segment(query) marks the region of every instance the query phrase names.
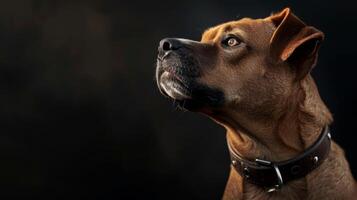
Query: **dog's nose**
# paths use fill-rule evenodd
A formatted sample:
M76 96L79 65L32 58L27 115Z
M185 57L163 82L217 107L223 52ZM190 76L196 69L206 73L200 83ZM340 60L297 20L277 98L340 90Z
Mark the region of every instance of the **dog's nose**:
M180 40L173 38L166 38L160 41L159 50L160 48L163 52L164 51L176 50L182 47L182 42Z
M158 57L162 59L167 55L169 51L173 51L178 49L182 47L183 47L183 43L178 39L172 38L165 38L160 41L158 50L159 54Z

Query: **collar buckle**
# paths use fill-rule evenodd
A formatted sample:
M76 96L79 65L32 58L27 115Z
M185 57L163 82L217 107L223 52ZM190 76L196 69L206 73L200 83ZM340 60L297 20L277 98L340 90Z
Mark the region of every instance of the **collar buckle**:
M280 190L284 183L283 180L279 167L273 162L261 159L255 159L255 162L259 165L273 168L275 172L277 180L277 184L274 185L274 186L267 188L267 192L269 193L271 192L275 192L279 190Z

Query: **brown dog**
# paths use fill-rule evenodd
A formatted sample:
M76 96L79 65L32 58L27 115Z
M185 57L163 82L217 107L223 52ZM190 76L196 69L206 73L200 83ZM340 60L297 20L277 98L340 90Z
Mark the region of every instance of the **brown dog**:
M263 19L252 19L246 18L236 21L225 23L209 29L204 33L200 42L183 39L167 38L160 42L156 76L159 89L165 95L173 99L184 109L205 114L227 129L227 139L232 159L231 173L224 194L225 199L356 199L356 184L352 176L342 149L330 139L327 126L332 122L332 116L321 99L315 84L310 74L310 70L315 65L320 44L324 37L322 32L302 22L288 8L278 13Z

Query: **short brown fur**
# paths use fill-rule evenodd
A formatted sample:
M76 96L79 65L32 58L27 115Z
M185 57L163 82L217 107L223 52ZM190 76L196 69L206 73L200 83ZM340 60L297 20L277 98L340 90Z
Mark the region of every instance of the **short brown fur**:
M282 11L263 19L255 19L245 18L238 21L228 22L209 29L203 33L200 43L191 43L189 48L199 60L201 73L197 80L200 84L219 89L224 93L224 104L217 107L207 106L195 111L205 114L226 128L227 132L226 136L234 151L247 159L262 158L274 161L280 161L290 159L300 154L315 142L324 127L332 123L332 116L320 97L318 90L310 73L316 62L320 45L324 38L324 34L316 28L306 25L287 8ZM244 199L263 200L273 199L278 200L290 200L306 199L310 200L333 199L357 199L357 187L342 149L332 141L331 150L327 158L320 166L305 177L288 183L281 190L268 194L265 189L247 182L232 168L224 194L223 199L228 200L240 200ZM227 48L222 45L222 37L231 34L238 36L242 41L237 47Z
M290 81L297 77L298 69L291 74L291 68L284 62L274 62L271 58L272 37L277 33L272 21L276 18L291 14L289 8L268 18L255 20L246 18L238 21L225 23L209 29L203 34L201 42L208 43L215 43L219 41L220 36L228 30L232 32L237 31L245 35L245 40L254 48L260 49L256 53L239 61L244 68L237 69L234 63L227 62L223 57L220 62L224 63L224 67L216 67L203 77L201 81L224 89L233 100L231 104L213 112L205 113L227 129L227 138L234 146L234 150L247 159L262 157L277 161L285 160L294 157L308 147L317 139L322 128L332 122L332 116L321 99L313 79L309 73L311 67L315 64L315 59L306 65L310 68L305 70L303 77L296 81ZM327 160L317 169L304 178L292 182L276 193L268 193L263 189L248 183L232 168L226 188L223 199L340 199L356 199L356 185L351 173L343 151L337 144L333 143L332 148ZM236 87L244 85L255 89L243 91ZM269 62L272 66L263 67ZM323 38L322 32L319 36Z

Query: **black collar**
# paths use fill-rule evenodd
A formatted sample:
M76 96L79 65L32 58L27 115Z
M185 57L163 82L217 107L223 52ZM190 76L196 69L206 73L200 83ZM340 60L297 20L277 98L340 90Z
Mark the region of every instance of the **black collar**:
M294 158L288 160L277 162L273 162L256 158L254 161L244 159L233 150L228 140L228 146L231 158L232 164L236 171L246 180L258 186L266 188L268 192L276 191L282 187L282 186L290 181L304 177L320 165L327 157L330 150L331 141L331 137L328 126L326 126L319 137L316 142L302 153Z

